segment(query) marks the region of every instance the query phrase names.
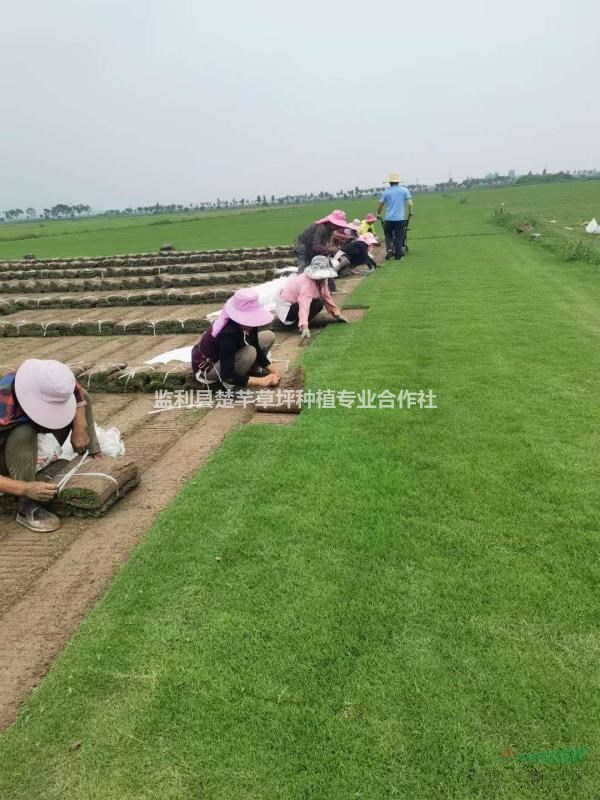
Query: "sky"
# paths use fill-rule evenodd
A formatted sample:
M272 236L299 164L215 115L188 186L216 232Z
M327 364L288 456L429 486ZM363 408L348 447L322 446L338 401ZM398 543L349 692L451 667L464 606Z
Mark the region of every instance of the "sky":
M2 39L0 50L0 209L31 206L41 208L58 203L86 203L99 210L157 203L184 203L381 185L390 172L399 172L405 182L433 182L494 172L600 168L598 69L600 50L600 3L596 0L504 0L498 3L431 0L414 4L393 0L336 2L239 0L29 0L21 2L2 1Z

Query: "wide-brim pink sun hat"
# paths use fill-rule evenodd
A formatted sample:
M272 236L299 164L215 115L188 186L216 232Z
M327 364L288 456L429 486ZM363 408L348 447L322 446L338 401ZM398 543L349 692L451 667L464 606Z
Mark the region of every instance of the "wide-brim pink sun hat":
M241 325L248 327L260 327L270 324L274 318L272 314L260 305L258 291L251 289L240 289L225 303L224 310L226 315L231 319Z
M371 233L367 233L359 237L359 240L365 242L368 246L379 244L379 240Z
M368 223L372 223L378 220L375 214L370 213L366 215L366 220Z
M74 393L76 382L73 373L69 367L55 360L28 359L16 370L14 388L17 400L25 414L38 426L51 430L60 430L71 424L76 414L77 403Z
M334 225L345 228L349 226L346 220L346 215L344 211L340 210L335 210L327 216L323 218L316 221L317 225L318 224L329 222Z

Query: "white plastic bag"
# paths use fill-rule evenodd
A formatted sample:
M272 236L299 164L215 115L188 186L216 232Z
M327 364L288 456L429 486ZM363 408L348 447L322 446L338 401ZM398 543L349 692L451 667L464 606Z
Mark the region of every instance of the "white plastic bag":
M37 440L38 450L37 461L38 469L42 469L46 467L51 463L61 458L62 448L52 433L38 434Z
M587 233L594 234L600 234L600 226L594 217L587 225L585 229Z
M96 425L96 430L101 448L102 454L111 457L119 457L125 455L125 446L120 432L115 426L105 430Z
M78 455L72 448L70 434L61 448L53 434L40 434L38 438L38 468L41 469L57 459L73 460ZM100 446L102 454L111 457L118 457L125 454L125 446L119 430L115 427L105 430L96 424L96 433Z

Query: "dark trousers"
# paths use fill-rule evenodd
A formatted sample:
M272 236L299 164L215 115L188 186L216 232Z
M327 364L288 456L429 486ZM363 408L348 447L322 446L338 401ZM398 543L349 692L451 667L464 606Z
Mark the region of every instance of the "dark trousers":
M294 252L297 259L298 274L304 272L305 267L309 265L311 261L312 255L308 252L306 246L298 245L294 248Z
M392 255L396 259L401 259L403 254L402 250L404 245L404 237L407 220L393 221L386 220L384 223L384 229L386 250L387 255Z
M323 300L319 299L313 299L311 303L308 316L309 322L323 309L324 305ZM291 305L286 318L286 322L297 322L299 318L299 304L295 303Z

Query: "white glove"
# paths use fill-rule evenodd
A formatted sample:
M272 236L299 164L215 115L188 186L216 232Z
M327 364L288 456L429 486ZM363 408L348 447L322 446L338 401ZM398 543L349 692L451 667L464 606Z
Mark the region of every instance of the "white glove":
M336 321L342 323L349 323L349 321L346 317L341 314L340 314L336 316Z
M308 326L301 331L300 338L300 345L302 345L308 342L311 336L310 330L309 330Z

